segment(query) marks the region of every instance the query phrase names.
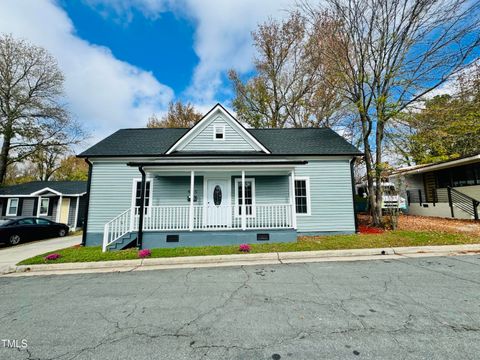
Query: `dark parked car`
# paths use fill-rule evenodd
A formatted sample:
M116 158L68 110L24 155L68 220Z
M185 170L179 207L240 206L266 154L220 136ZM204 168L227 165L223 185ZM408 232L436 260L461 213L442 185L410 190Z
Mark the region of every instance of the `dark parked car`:
M10 220L0 225L0 243L5 243L11 245L16 245L23 241L34 240L56 237L62 237L68 234L69 230L68 226L64 224L53 222L49 220L41 218L22 218L20 219Z

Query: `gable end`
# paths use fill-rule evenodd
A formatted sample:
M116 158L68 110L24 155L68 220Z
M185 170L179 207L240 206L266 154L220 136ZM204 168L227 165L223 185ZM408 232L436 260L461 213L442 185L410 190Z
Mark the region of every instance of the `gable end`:
M175 152L187 151L191 152L200 151L229 151L233 150L238 151L255 151L270 154L270 151L251 134L226 110L219 104L214 107L194 126L188 131L167 150L166 154L171 154Z

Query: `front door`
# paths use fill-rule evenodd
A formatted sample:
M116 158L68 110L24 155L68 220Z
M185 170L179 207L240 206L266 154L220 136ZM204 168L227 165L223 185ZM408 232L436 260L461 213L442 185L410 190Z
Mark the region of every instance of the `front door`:
M214 227L225 228L231 226L231 205L229 181L228 179L208 179L207 183L205 199L206 199L205 217L207 226L214 228Z
M70 207L70 198L63 198L61 203L60 216L59 222L64 224L68 224L69 213Z

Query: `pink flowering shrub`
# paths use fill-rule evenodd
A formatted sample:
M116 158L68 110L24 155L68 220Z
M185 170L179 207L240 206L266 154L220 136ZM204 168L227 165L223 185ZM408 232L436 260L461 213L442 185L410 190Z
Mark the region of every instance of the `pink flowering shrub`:
M251 248L249 244L241 244L239 247L239 251L244 252L250 252Z
M143 258L150 257L151 255L151 250L147 249L143 249L138 252L138 256L139 258Z
M56 253L52 253L54 254L50 254L44 257L44 258L46 261L55 260L61 257L61 255Z

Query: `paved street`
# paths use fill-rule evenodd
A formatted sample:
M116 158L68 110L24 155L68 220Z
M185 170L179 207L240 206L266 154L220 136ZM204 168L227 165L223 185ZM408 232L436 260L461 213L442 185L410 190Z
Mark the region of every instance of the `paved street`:
M0 248L0 274L7 270L10 266L14 266L19 262L25 259L51 251L58 250L78 244L81 242L81 236L69 236L67 237L34 241L29 242L15 246L7 246L2 244Z
M0 359L276 359L478 359L480 352L480 255L436 258L317 263L224 268L186 269L124 273L0 278L0 340L26 340L26 348L18 349L0 348Z

